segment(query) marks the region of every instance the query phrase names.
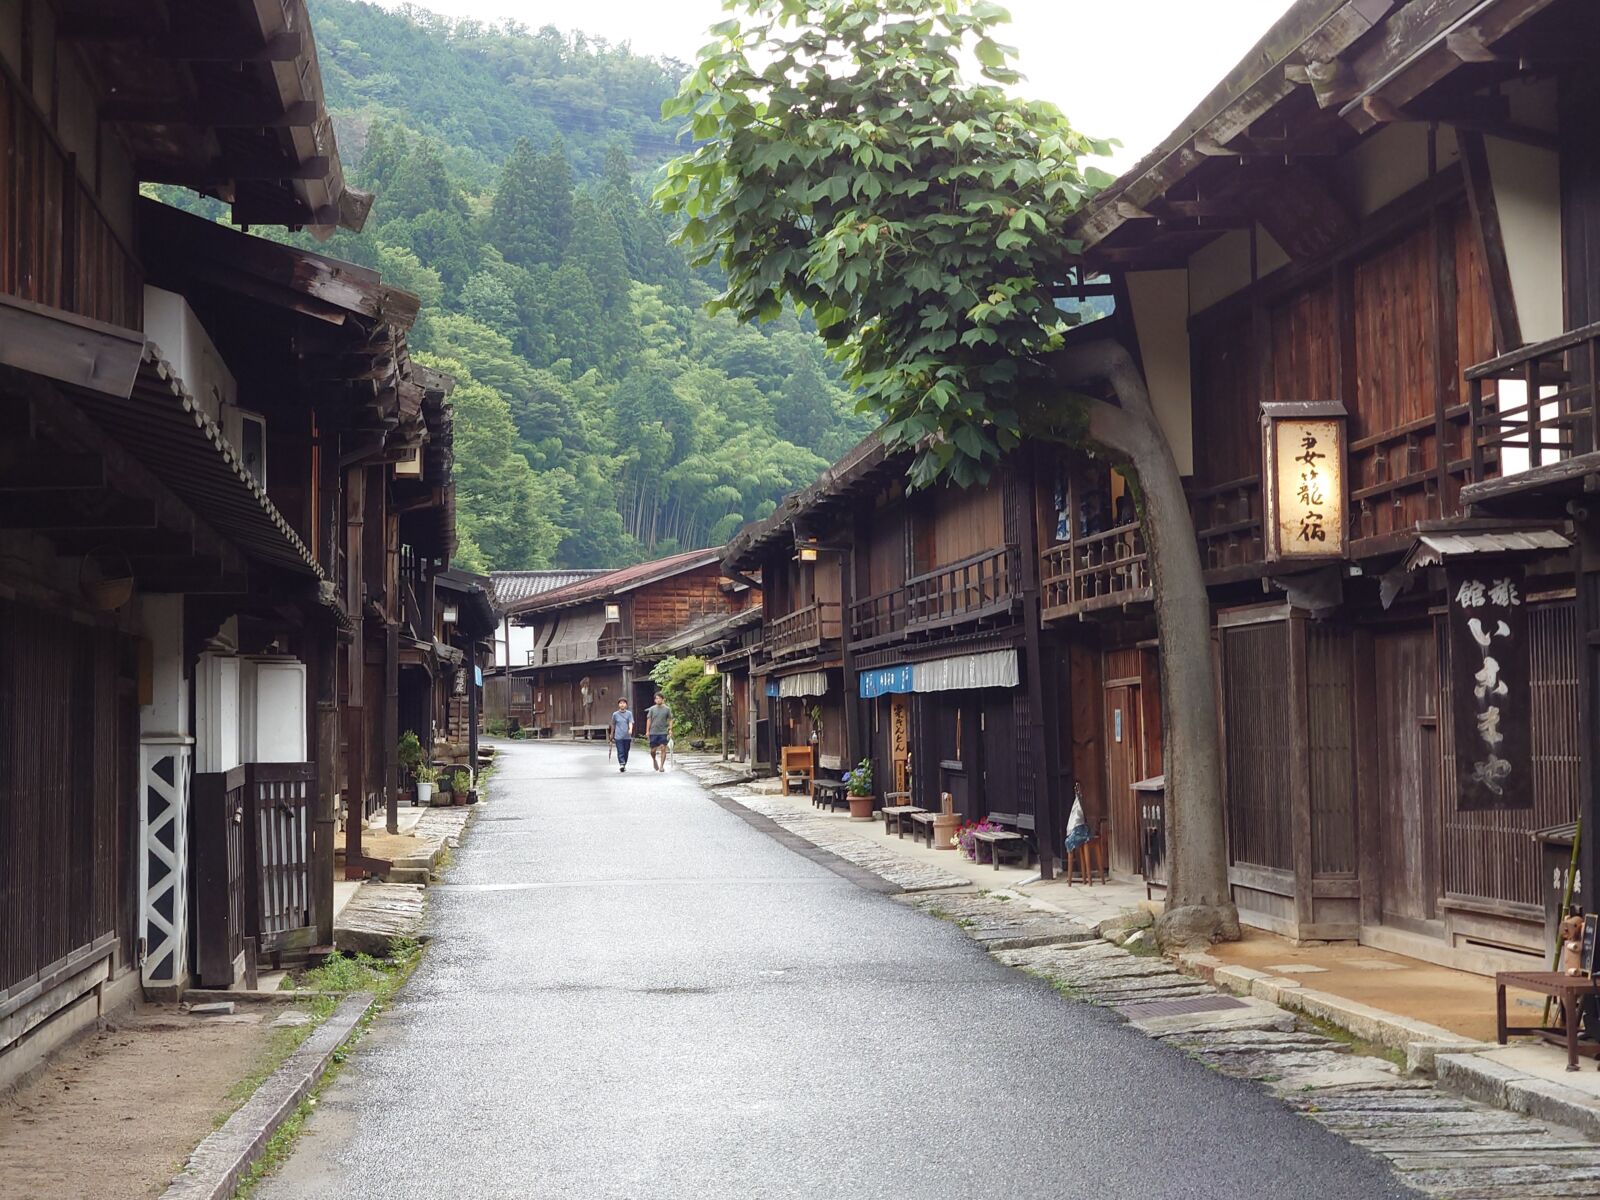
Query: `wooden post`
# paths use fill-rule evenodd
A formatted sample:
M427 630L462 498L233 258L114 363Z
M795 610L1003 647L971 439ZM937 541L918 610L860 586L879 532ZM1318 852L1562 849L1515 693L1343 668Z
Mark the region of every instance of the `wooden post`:
M356 467L347 472L344 489L346 565L345 589L346 608L353 627L352 638L346 648L346 681L347 691L344 727L346 750L346 789L348 801L345 831L346 878L362 878L362 837L365 821L365 802L367 771L365 725L365 667L364 606L362 602L363 556L363 534L366 493L364 468Z
M311 906L318 946L333 946L333 886L335 867L334 839L336 821L339 744L338 669L337 637L330 621L324 621L316 639L316 705L315 709L316 805L313 815Z
M1490 173L1484 135L1480 132L1457 128L1456 134L1476 240L1490 293L1490 308L1497 353L1504 354L1523 346L1519 316L1512 287L1507 253Z
M1025 509L1018 516L1020 570L1029 738L1036 751L1042 752L1042 761L1037 760L1034 775L1034 804L1035 836L1039 853L1039 869L1042 880L1053 878L1056 849L1061 840L1057 825L1060 749L1054 674L1047 671L1042 646L1042 618L1040 602L1038 512L1034 455L1023 453L1021 485L1016 489L1014 503Z
M867 743L862 730L860 705L858 697L859 683L851 637L849 615L853 603L855 560L853 535L851 548L838 552L839 563L840 633L843 670L843 694L842 701L846 718L846 739L844 760L847 769L854 769L854 764L868 755Z
M1577 583L1578 691L1580 724L1579 801L1580 826L1578 860L1582 907L1587 912L1600 912L1600 778L1600 706L1596 702L1596 689L1600 684L1600 523L1594 513L1581 509L1574 513L1578 544L1574 554Z
M392 621L386 624L384 650L385 684L385 698L383 718L383 735L386 743L383 748L384 780L386 803L386 831L391 834L398 834L398 762L397 757L399 733L399 623Z
M1314 865L1311 802L1310 724L1307 660L1307 624L1304 613L1292 609L1286 625L1288 678L1288 723L1290 831L1294 877L1294 898L1296 934L1314 924Z

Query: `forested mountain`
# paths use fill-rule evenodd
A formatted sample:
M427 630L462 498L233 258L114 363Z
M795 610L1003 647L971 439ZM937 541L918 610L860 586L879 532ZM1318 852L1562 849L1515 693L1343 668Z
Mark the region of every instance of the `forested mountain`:
M662 219L646 202L651 175L676 147L658 111L686 68L577 35L447 20L414 8L394 13L357 0L313 0L324 83L349 177L379 197L362 235L339 234L318 250L379 268L389 281L422 295L425 313L411 339L414 353L454 373L460 564L474 569L613 565L725 540L744 521L766 515L785 491L810 481L868 429L814 334L792 313L757 328L703 311L721 281L691 270Z

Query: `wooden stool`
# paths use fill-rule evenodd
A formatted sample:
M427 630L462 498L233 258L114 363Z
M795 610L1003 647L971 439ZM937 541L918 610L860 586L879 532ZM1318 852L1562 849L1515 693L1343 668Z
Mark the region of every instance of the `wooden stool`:
M1075 871L1081 875L1084 886L1092 886L1095 872L1098 871L1100 882L1104 885L1108 880L1107 867L1106 863L1107 857L1105 842L1102 836L1097 835L1085 842L1072 852L1066 864L1068 886L1072 886Z

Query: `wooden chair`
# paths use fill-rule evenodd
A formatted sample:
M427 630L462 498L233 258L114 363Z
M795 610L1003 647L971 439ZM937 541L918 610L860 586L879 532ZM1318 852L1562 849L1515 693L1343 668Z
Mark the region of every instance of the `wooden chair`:
M780 770L782 795L791 795L791 785L803 782L803 793L810 796L815 775L815 754L812 746L786 746L781 748Z
M1080 876L1085 886L1092 886L1096 871L1102 884L1108 882L1108 847L1106 839L1107 818L1100 818L1096 823L1096 834L1072 852L1065 865L1068 886L1073 885L1075 873Z

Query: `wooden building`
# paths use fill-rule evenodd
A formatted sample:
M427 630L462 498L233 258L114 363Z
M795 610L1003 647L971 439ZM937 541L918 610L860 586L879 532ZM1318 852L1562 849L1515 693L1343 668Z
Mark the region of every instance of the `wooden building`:
M382 796L390 751L382 682L402 552L442 564L451 548L448 381L411 366L403 340L418 303L368 271L222 228L138 198L140 181L176 182L224 200L240 224L359 229L371 198L345 188L302 1L98 5L77 0L22 0L0 6L0 147L8 167L0 214L0 496L0 1080L140 988L171 995L192 983L232 983L248 954L299 953L330 942L338 797ZM408 482L397 463L419 460Z
M1590 738L1579 736L1584 671L1569 510L1536 477L1574 479L1593 428L1594 222L1594 89L1581 62L1600 37L1593 5L1553 0L1445 4L1299 0L1184 123L1075 219L1088 264L1112 278L1118 313L1091 332L1121 338L1141 362L1157 412L1186 475L1213 604L1232 886L1243 920L1299 938L1346 938L1470 969L1530 965L1548 957L1537 829L1575 818ZM1071 733L1078 778L1113 821L1116 866L1138 869L1127 841L1132 776L1159 773L1157 679L1144 545L1100 477L1075 481L1066 470L1059 536L1043 548L1044 619L1073 660ZM1315 522L1293 526L1302 467L1263 456L1279 433L1314 418L1332 439Z
M760 569L764 595L762 665L768 695L781 691L794 625L815 630L804 666L837 664L846 698L841 766L871 757L879 792L910 792L916 805L935 810L949 792L959 813L974 821L992 815L1034 835L1041 847L1055 846L1060 826L1061 771L1051 727L1064 665L1047 657L1040 630L1034 450L1019 451L989 485L965 490L942 486L909 494L904 483L908 458L890 453L872 436L837 463L817 483L786 498L771 517L744 529L730 545L724 560L730 572ZM838 595L844 641L836 651L821 638L825 597ZM795 738L777 705L772 710L777 738ZM838 562L837 582L818 583L821 562ZM801 555L814 548L818 558L809 573Z
M526 663L510 668L512 679L527 678L532 692L532 728L538 736L605 736L609 714L623 698L638 714L651 704L653 689L648 673L651 662L641 655L644 649L674 636L704 620L736 611L746 604L745 591L724 577L717 550L693 551L597 575L528 598L510 606L507 615L515 623L533 630Z
M535 596L608 572L604 569L546 569L523 571L495 571L490 574L491 601L497 615L498 629L493 640L492 664L486 673L484 719L508 730L533 727L532 679L525 675L513 675L511 667L528 665L528 656L533 647L533 628L512 622L510 614L513 608Z

